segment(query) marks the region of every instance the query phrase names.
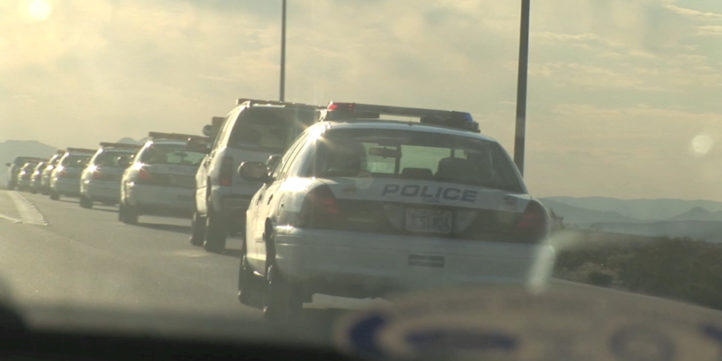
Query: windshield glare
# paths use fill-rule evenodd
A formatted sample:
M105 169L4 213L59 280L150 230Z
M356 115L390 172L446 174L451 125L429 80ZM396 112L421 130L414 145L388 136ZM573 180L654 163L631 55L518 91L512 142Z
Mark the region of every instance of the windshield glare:
M179 165L196 166L200 164L201 160L205 157L205 153L191 150L184 145L160 144L154 144L144 149L141 153L139 159L140 162L148 164L162 164Z

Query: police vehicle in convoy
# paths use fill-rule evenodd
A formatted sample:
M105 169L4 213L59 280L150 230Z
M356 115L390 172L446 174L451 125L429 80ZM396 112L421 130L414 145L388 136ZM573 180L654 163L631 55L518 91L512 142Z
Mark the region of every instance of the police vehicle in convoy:
M10 167L7 182L7 189L14 189L17 184L17 176L23 166L29 161L33 161L38 162L44 160L43 158L27 156L18 156L11 162L6 164L6 166Z
M203 245L206 250L217 251L224 249L227 235L243 229L245 212L251 198L260 185L258 182L245 180L233 175L242 161L264 161L272 154L282 153L299 133L317 120L320 108L312 105L264 100L238 99L237 104L225 117L217 134L213 134L214 140L210 152L199 167L196 174L195 209L192 219L191 243L198 246ZM209 125L204 128L206 134L216 127Z
M50 186L49 195L52 200L57 200L62 196L68 196L75 197L79 196L80 186L80 175L95 151L94 149L78 148L71 147L66 149L64 153L59 159L57 164L50 173Z
M65 150L57 150L47 161L47 165L43 170L40 177L40 187L39 189L41 193L46 194L50 194L50 180L53 169L56 167L61 157L65 154Z
M36 159L26 161L24 165L20 168L18 173L16 177L16 186L18 190L29 191L30 189L32 179L32 175L36 167L40 161Z
M29 189L32 193L36 193L40 191L41 185L41 176L43 171L47 165L47 160L37 163L31 175L30 180Z
M131 162L136 153L140 149L140 145L121 143L101 142L99 147L84 170L81 175L80 192L80 206L84 208L91 208L95 201L101 202L107 204L117 204L120 198L120 186L122 174Z
M123 173L120 186L119 221L130 224L136 224L140 215L145 214L176 216L190 216L194 209L193 197L195 188L195 174L198 167L208 150L208 138L201 136L171 133L149 132L151 139L146 142L134 157L133 162Z
M242 303L262 308L268 317L287 315L300 308L315 293L364 298L382 296L390 291L408 288L454 284L510 283L520 285L542 285L549 276L554 259L554 249L545 242L549 229L549 215L540 202L530 196L515 165L498 142L479 133L478 125L467 113L346 103L331 103L320 122L307 129L293 144L273 169L260 162L244 162L237 171L246 181L264 183L253 197L247 210L245 239L239 273L239 299ZM413 121L379 120L383 114L385 118L414 117Z

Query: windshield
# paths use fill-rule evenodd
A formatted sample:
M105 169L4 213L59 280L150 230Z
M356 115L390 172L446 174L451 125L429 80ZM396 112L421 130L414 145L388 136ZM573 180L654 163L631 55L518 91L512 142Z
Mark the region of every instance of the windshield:
M182 165L197 166L204 157L205 153L200 152L189 149L187 146L179 144L154 144L142 150L139 158L140 162L148 164L163 164Z
M567 359L664 360L719 358L722 329L722 0L396 0L390 1L290 0L0 0L0 168L0 307L5 293L33 325L71 332L77 324L106 331L125 326L143 335L166 335L160 328L183 329L192 339L251 338L282 349L287 341L336 349L368 348L372 359L393 359L400 355L434 358L561 360ZM48 162L39 176L29 180L17 175L28 160ZM99 313L118 316L123 322L105 321ZM136 155L120 152L138 146Z

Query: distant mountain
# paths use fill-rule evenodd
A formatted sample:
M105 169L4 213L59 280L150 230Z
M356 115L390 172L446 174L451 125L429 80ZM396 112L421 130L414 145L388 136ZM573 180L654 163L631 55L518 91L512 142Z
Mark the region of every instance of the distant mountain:
M676 221L717 221L722 222L722 211L711 212L705 208L701 207L694 207L685 212L671 218L669 220Z
M710 212L718 212L722 211L722 202L703 200L658 199L622 199L603 197L549 197L541 200L546 203L549 200L585 209L606 212L615 212L623 216L643 221L649 221L668 220L676 217L695 208L703 208Z
M572 224L577 225L587 225L602 222L617 222L621 223L632 222L639 222L639 220L616 213L618 212L593 210L580 207L573 206L547 198L541 199L544 206L552 210L556 215L564 218L563 223L568 225Z
M117 141L117 143L134 144L140 145L144 143L144 141L142 140L135 140L131 138L127 137L123 138L121 138L121 139Z
M592 229L601 231L639 235L648 236L664 236L674 238L688 238L712 242L722 243L722 221L709 221L681 220L679 221L645 222L635 223L598 223L591 226Z
M58 148L31 140L26 141L8 140L4 142L0 142L0 186L6 185L9 168L5 164L13 161L16 156L26 156L45 157L49 158Z

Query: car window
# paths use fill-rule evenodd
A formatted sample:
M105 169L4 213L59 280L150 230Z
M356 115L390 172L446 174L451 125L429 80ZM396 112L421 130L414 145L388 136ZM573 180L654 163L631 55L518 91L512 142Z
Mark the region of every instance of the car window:
M517 192L523 192L521 181L514 171L514 167L505 152L496 142L455 135L448 135L414 131L347 129L328 131L319 145L316 174L321 177L355 177L359 176L378 177L391 177L403 179L420 179L474 185Z
M287 176L289 168L293 162L297 155L299 151L306 143L307 135L303 134L296 140L285 154L273 174L274 178L283 178Z
M292 120L288 118L287 113L282 108L260 107L252 107L242 112L231 133L228 144L235 147L247 147L265 150L278 153L284 150L295 135L294 133L296 129Z
M62 158L61 164L65 167L85 167L90 159L92 155L83 155L71 154L66 156Z
M140 154L139 161L148 164L161 164L184 165L195 166L199 165L205 156L205 153L190 149L187 146L179 144L153 144L143 149L143 150Z

